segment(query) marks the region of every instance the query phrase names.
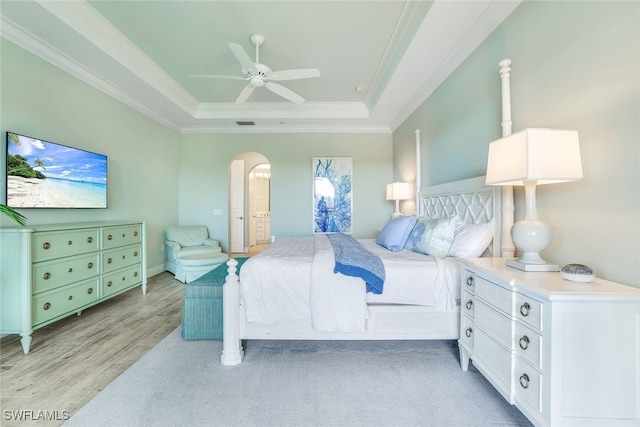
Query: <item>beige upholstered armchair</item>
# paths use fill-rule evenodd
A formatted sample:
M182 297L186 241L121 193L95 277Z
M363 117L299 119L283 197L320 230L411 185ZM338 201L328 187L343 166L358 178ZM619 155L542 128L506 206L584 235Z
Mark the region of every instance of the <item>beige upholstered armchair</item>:
M206 226L175 226L167 228L165 242L167 249L167 257L166 270L172 272L178 280L187 283L207 272L228 259L228 255L220 253L222 252L219 241L209 238Z

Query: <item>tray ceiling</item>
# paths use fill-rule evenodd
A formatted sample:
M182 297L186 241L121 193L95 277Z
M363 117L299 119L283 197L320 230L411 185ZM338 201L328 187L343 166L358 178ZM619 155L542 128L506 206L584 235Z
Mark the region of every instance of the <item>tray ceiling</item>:
M262 1L28 1L2 2L0 28L3 37L171 128L181 133L233 132L393 132L518 5L518 1ZM246 103L237 105L233 102L247 82L240 80L190 79L187 74L241 75L241 67L229 48L227 42L239 43L253 59L256 51L248 38L255 33L265 35L265 43L260 49L260 61L275 70L316 67L322 72L320 77L279 83L307 99L302 105L289 102L263 88L257 88ZM253 126L239 126L240 121L255 122Z

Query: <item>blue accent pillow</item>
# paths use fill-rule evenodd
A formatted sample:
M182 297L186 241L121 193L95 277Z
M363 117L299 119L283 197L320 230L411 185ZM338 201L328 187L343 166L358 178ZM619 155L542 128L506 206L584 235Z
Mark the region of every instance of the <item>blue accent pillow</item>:
M378 244L393 252L396 252L404 249L407 240L416 222L416 216L404 217L400 216L393 219L388 223L385 226L380 232L377 239Z
M429 219L422 217L417 220L406 244L406 249L419 253L436 256L442 258L447 256L453 240L456 223L456 217L436 219Z

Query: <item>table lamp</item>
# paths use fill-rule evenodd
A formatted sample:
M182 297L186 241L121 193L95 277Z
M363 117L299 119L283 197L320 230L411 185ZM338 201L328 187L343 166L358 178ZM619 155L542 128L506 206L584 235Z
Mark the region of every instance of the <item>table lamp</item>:
M566 182L579 180L583 178L578 134L577 130L559 130L535 128L529 128L504 137L490 143L486 177L486 184L491 185L516 186L525 186L525 214L524 219L516 222L511 229L511 236L515 247L519 250L520 258L516 260L507 260L507 265L526 271L559 271L559 266L547 263L539 254L551 244L552 234L550 226L539 220L536 207L536 185Z
M399 210L399 200L407 200L411 198L410 189L409 183L403 182L396 182L387 185L386 190L386 200L395 200L395 211L392 215L392 218L395 218L402 215Z

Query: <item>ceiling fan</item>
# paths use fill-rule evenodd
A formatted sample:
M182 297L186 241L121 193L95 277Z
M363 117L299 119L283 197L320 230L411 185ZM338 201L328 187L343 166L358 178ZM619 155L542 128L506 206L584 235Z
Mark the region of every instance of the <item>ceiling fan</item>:
M236 43L228 43L232 52L242 67L242 76L214 75L205 75L189 74L188 77L196 78L217 79L231 79L244 80L248 81L248 85L241 91L235 101L236 104L241 104L246 101L257 87L263 87L295 103L300 104L306 100L296 93L274 81L281 81L303 79L320 76L320 71L316 68L292 69L289 70L273 71L267 66L259 62L259 48L264 42L264 36L259 34L255 34L250 37L251 42L256 46L256 60L253 62L242 46Z

